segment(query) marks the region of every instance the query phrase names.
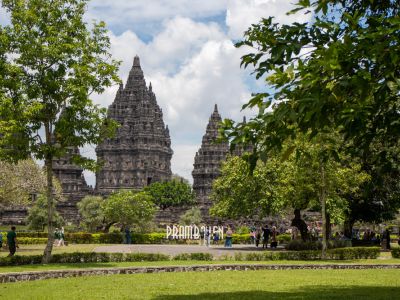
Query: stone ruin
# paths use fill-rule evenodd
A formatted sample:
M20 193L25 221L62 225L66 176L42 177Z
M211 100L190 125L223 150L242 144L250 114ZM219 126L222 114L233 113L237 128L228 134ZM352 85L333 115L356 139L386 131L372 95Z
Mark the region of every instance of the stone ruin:
M72 155L79 155L79 148L70 148L65 156L53 160L53 168L54 174L61 183L65 200L57 205L57 209L66 221L76 223L79 219L77 204L84 196L94 194L106 196L119 189L140 189L153 182L169 180L171 176L171 159L173 154L168 126L164 125L162 109L158 106L151 84L147 86L140 64L139 56L135 56L125 87L121 84L113 102L108 109L108 117L118 122L120 125L115 136L104 141L95 147L98 161L102 164L102 168L96 173L96 185L94 190L86 184L82 168L75 165L71 162ZM225 160L229 150L229 142L216 143L219 124L222 120L216 104L209 120L201 146L194 159L193 180L193 189L204 220L210 220L208 212L211 205L209 197L213 181L220 173L221 162ZM188 207L160 210L156 218L157 223L177 223L179 217ZM27 215L27 208L11 208L3 212L1 217L2 223L21 223Z

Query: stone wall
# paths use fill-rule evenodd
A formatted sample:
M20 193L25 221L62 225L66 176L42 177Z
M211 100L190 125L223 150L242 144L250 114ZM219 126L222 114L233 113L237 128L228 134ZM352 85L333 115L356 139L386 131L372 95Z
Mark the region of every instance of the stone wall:
M222 271L244 271L267 270L309 270L332 269L400 269L400 264L393 264L389 265L381 264L368 265L358 264L331 264L323 265L319 264L307 265L284 265L250 264L228 264L224 265L208 265L186 266L143 267L108 268L96 268L73 270L38 271L14 273L8 273L0 274L0 283L5 283L23 281L30 281L48 279L88 276L98 276L124 274L153 273L178 272L199 272Z

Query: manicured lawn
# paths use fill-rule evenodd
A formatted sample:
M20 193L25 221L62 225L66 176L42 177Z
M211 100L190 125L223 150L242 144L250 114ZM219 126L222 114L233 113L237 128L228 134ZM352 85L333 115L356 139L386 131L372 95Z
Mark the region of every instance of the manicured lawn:
M269 299L396 299L400 293L399 270L293 270L281 271L236 271L204 272L144 274L104 276L99 276L1 284L0 291L3 299L142 299L165 300L189 300L224 299L228 300Z
M102 244L69 244L71 245L60 247L53 247L53 254L60 253L84 252L91 252L97 247L102 246ZM43 251L45 247L45 245L40 244L38 245L19 245L19 247L16 254L19 255L38 255L43 254ZM0 253L0 257L3 257L8 255L8 249L3 247Z

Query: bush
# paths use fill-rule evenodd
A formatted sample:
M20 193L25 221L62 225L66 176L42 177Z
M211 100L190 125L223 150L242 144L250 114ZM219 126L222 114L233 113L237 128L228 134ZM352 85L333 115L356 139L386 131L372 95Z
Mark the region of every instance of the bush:
M391 253L393 258L400 258L400 248L393 248L391 251Z
M287 243L291 241L291 235L289 234L280 234L278 235L277 236L277 240L280 244L283 243Z
M213 259L213 258L212 254L208 253L181 253L183 254L179 254L174 257L173 260L190 260L207 261L212 261Z
M232 242L236 244L249 244L251 243L250 234L233 234L232 237Z
M46 244L48 239L46 238L34 238L22 237L18 237L17 242L18 240L18 244Z
M18 239L23 237L30 238L46 238L48 237L48 233L46 232L17 232L17 237ZM6 236L7 233L4 233L3 231L3 237Z
M94 263L117 262L152 261L168 261L172 258L167 255L156 253L132 253L128 254L120 253L100 253L90 252L86 253L76 252L74 253L53 254L51 258L51 263ZM321 260L321 251L287 251L283 252L267 251L269 252L244 253L235 253L234 258L229 257L229 260L242 261L287 260ZM356 248L344 248L332 249L327 251L327 259L332 260L372 259L378 258L381 249L377 247L358 247ZM17 255L10 257L0 257L0 266L42 264L42 255L38 255L22 256ZM182 253L173 257L173 260L184 260L213 261L213 256L209 253ZM399 257L400 252L400 248L392 249L392 256L395 251L394 257ZM228 256L224 258L228 261Z
M270 260L318 260L322 259L322 255L321 251L315 251L298 251L276 252L266 252L248 253L244 255L235 255L235 260L257 261ZM375 259L379 256L380 252L380 248L376 247L366 247L364 248L361 247L357 248L341 248L328 250L326 259L333 260L341 260L364 259Z
M311 250L321 250L322 248L322 242L320 241L308 241L304 242L301 240L292 240L284 247L288 250L294 251ZM338 241L328 241L328 247L329 249L338 248L351 247L351 241L340 240Z

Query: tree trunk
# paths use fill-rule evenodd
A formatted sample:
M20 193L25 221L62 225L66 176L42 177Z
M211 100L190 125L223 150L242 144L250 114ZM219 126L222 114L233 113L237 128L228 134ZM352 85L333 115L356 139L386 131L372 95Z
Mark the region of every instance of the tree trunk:
M346 215L346 217L344 223L344 234L347 238L352 239L352 231L354 223L354 222L350 217Z
M52 155L47 154L45 160L45 165L47 176L47 188L46 192L47 200L48 226L48 238L46 247L44 251L42 262L45 263L50 263L51 256L54 240L54 235L53 218L54 214L53 185L53 180L52 159ZM45 125L46 141L47 146L52 143L51 139L52 139L49 125Z
M327 222L326 201L326 188L325 169L323 163L321 163L321 183L322 181L320 192L320 198L322 214L322 233L323 237L322 242L322 258L326 258L327 244Z

